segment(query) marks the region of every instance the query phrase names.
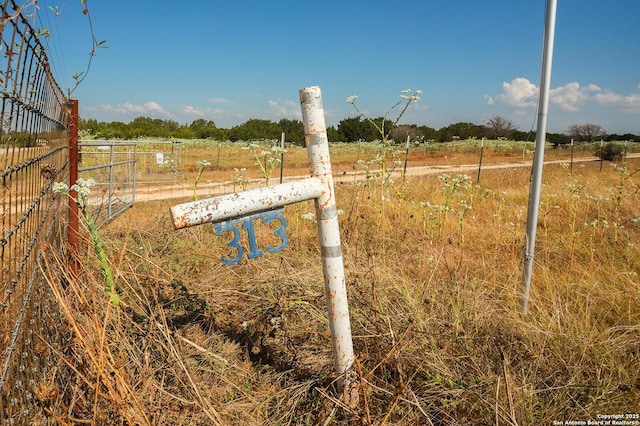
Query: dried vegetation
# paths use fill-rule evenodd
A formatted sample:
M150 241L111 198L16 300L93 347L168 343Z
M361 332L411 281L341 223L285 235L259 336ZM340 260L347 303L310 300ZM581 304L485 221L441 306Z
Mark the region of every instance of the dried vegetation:
M181 200L139 203L101 231L115 274L121 305L112 306L103 291L99 270L87 245L80 279L72 279L60 259L50 258L45 266L68 325L69 341L58 370L70 378L66 389L42 390L64 394L64 404L46 408L59 423L208 425L212 424L275 425L327 424L514 425L546 424L552 420L594 419L598 413L640 412L640 192L640 160L600 170L596 161L572 169L559 165L546 167L529 315L520 315L519 295L529 173L525 168L484 171L481 180L454 173L390 180L372 174L368 181L339 183L337 189L343 245L361 401L357 407L345 407L336 396L316 226L304 213L314 212L312 203L286 207L290 245L283 251L228 267L218 262L228 248L208 225L174 232L169 223L168 208ZM268 238L259 227L258 241Z

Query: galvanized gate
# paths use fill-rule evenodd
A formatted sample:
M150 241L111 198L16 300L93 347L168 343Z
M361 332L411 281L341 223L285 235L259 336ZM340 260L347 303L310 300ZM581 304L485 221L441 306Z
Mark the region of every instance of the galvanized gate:
M177 153L174 142L119 141L91 140L93 141L79 141L78 145L79 149L78 166L79 178L86 179L93 179L96 183L88 199L91 214L96 221L110 221L134 205L138 185L176 183L176 175L171 168L165 167L167 163L177 164Z

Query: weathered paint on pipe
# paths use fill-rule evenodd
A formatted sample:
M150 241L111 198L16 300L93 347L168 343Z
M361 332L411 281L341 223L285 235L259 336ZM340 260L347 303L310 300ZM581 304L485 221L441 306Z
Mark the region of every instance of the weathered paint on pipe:
M320 180L323 187L322 193L315 201L319 237L325 283L325 291L327 299L334 360L334 367L337 375L342 376L350 371L354 361L354 355L350 324L344 269L333 180L332 176L328 142L320 88L316 86L299 90L307 150L310 163L312 176Z
M174 229L179 229L209 222L214 223L233 218L270 210L291 204L312 199L316 199L322 195L324 188L319 180L315 178L308 178L302 180L246 191L178 205L170 209Z

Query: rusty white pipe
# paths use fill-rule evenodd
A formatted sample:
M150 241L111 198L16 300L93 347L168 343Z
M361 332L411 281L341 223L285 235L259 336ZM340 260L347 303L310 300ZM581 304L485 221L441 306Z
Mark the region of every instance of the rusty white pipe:
M316 86L306 88L299 91L308 157L310 162L312 177L319 179L323 188L321 195L315 199L316 213L324 276L333 349L334 367L338 376L342 376L350 370L354 361L354 357L342 253L333 180L331 170L328 141L320 88Z
M270 210L291 204L321 197L325 188L319 179L313 177L305 179L257 189L176 205L170 209L174 230L210 222L215 223L231 218L244 216Z

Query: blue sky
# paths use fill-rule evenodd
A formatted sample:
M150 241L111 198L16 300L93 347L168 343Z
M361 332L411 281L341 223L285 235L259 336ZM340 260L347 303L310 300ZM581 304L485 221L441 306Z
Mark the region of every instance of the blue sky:
M357 115L345 98L357 94L359 107L374 117L383 115L404 89L423 90L421 101L411 107L401 121L439 128L462 120L480 124L497 115L507 118L525 132L534 126L540 79L545 0L416 0L389 2L377 1L243 1L87 0L97 41L106 40L107 49L98 49L86 78L73 94L79 101L81 117L109 121L129 121L138 116L172 119L184 124L203 117L226 129L254 117L277 121L281 118L300 119L298 89L318 84L322 89L327 124L336 126L341 119ZM640 0L558 0L548 131L564 132L570 124L595 123L612 133L640 133ZM73 73L85 70L92 46L88 23L78 0L40 0L39 21L50 28L49 48L53 70L64 90L73 85Z

